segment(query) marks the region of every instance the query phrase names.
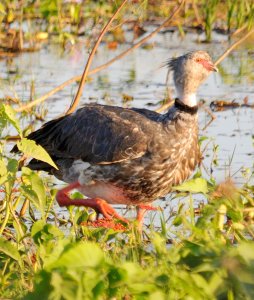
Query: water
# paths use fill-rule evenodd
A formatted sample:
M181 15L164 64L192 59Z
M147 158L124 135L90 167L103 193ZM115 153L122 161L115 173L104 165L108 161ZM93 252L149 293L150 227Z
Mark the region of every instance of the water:
M170 58L194 50L207 50L214 59L218 58L227 47L227 39L224 35L214 34L214 42L210 44L196 43L204 38L196 33L188 33L184 39L179 38L177 33L164 32L149 41L150 49L140 48L113 64L108 68L92 76L90 81L86 85L80 105L93 102L105 104L124 106L145 107L153 110L160 106L159 102L163 99L165 94L166 68L160 67ZM236 184L246 181L253 170L254 160L254 110L249 108L240 108L214 113L216 119L204 130L202 130L210 119L209 114L201 108L199 115L200 135L208 137L210 142L204 154L203 169L204 176L210 177L211 163L214 157L213 149L215 144L219 146L217 156L217 166L212 166L213 171L212 176L220 183L229 175ZM36 98L40 96L72 77L82 73L88 55L83 50L84 46L82 43L64 52L58 45L44 46L41 51L32 53L24 53L14 58L12 62L0 61L1 76L0 81L0 98L6 95L17 96L25 102L29 99L31 81L34 81ZM205 99L205 107L209 108L209 104L215 100L234 100L241 103L245 97L249 98L249 103L254 104L254 76L252 76L254 51L253 44L247 43L225 59L222 63L221 73L213 73L209 78L200 88L198 92L198 99ZM45 120L49 120L61 114L67 109L77 90L77 84L73 84L53 96L41 105L49 110ZM101 65L129 47L130 44L119 45L117 50L108 50L106 44L101 44L93 63L92 68ZM124 103L122 94L127 94L133 97L133 101Z

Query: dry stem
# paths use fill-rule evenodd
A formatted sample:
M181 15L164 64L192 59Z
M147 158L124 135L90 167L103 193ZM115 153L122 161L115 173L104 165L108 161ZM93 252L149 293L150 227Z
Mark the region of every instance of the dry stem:
M120 59L131 52L132 51L140 46L155 35L172 20L178 14L182 7L185 1L186 0L182 0L179 5L173 12L170 17L165 20L158 28L145 37L128 49L124 51L117 56L106 63L88 72L88 76L96 73L107 67L116 61ZM36 105L44 101L54 94L70 84L81 79L81 78L80 74L66 81L52 90L41 97L22 106L16 109L17 112L21 112L27 110Z
M243 42L252 34L254 33L254 29L253 29L248 32L240 39L233 44L219 57L215 63L215 65L217 65L222 62L221 61L225 59L225 57L229 55L232 51L234 49Z
M108 22L104 27L99 36L96 42L88 59L83 73L81 79L78 89L77 93L74 100L71 104L69 108L66 113L66 114L70 114L71 113L75 110L79 103L85 83L85 81L89 71L89 68L92 62L92 60L99 45L103 37L107 31L109 27L112 23L115 18L126 3L129 0L124 0L117 10Z

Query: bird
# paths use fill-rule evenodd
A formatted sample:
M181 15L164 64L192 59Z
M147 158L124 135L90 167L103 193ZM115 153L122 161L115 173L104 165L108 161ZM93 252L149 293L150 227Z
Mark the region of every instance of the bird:
M117 204L132 205L137 207L137 220L142 227L145 212L150 209L156 209L150 204L155 200L168 194L174 186L178 185L190 177L195 168L200 162L201 157L198 142L198 103L196 95L197 89L210 73L217 70L209 54L204 51L193 51L167 61L166 65L172 72L177 95L174 103L164 115L144 108L126 108L115 106L92 104L87 104L72 113L47 122L39 129L29 134L27 138L33 140L47 151L57 166L57 170L47 163L34 158L28 163L28 167L33 170L43 170L69 184L57 192L56 199L60 206L82 206L92 208L106 220L115 219L128 223L129 221L117 213L111 205ZM87 198L71 199L69 194L75 189L79 190ZM17 145L12 152L18 152Z

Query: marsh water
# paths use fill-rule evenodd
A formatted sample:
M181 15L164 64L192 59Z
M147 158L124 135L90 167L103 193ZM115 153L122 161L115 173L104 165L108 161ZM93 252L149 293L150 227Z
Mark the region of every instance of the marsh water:
M205 109L201 108L199 113L200 135L209 138L203 142L204 158L202 169L204 177L209 178L213 176L218 183L224 181L229 175L236 184L247 181L253 171L254 161L254 109L243 107L213 113L216 118L210 125L206 126L211 118L207 111L211 102L216 100L235 101L241 104L247 99L249 104L254 104L254 51L253 42L251 41L243 45L226 58L220 66L220 72L212 74L198 91L198 98L203 100ZM145 47L140 47L109 67L91 76L85 87L80 105L93 102L130 107L144 107L154 110L158 108L165 97L166 89L165 85L167 72L166 68L161 66L171 57L180 55L192 50L207 50L215 60L223 53L228 46L228 40L227 36L214 33L213 43L209 44L202 43L203 36L195 32L190 32L182 39L177 32L166 31L155 36ZM31 83L34 87L35 97L39 97L70 78L82 73L88 55L83 42L74 46L70 46L65 49L58 45L44 45L40 51L31 53L24 53L8 61L0 60L0 97L9 96L17 97L26 102L30 97ZM73 84L54 95L40 105L49 111L46 116L47 121L65 112L77 91L77 84ZM111 59L124 50L130 47L130 43L120 44L115 50L108 49L107 44L101 44L93 62L92 69ZM169 87L173 89L172 79L169 83ZM163 206L164 202L158 201L158 204Z

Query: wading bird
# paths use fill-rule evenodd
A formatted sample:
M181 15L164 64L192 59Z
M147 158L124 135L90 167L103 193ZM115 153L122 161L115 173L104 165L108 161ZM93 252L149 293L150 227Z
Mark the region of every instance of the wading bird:
M58 191L56 199L60 206L68 206L72 205L90 207L107 218L115 218L128 222L112 208L110 204L121 204L138 206L137 220L142 224L144 212L150 208L149 204L156 199L166 195L174 185L178 185L189 177L200 160L200 153L198 143L198 124L196 90L212 71L217 71L208 53L201 51L195 51L170 60L167 65L173 72L173 77L177 93L177 98L173 106L164 115L146 109L130 108L124 108L104 105L88 104L73 113L48 122L36 131L30 134L28 138L45 148L57 166L58 171L43 161L32 159L27 166L34 170L44 170L70 185ZM70 199L69 194L75 188L89 198L81 199ZM17 151L17 147L14 147L13 151Z

